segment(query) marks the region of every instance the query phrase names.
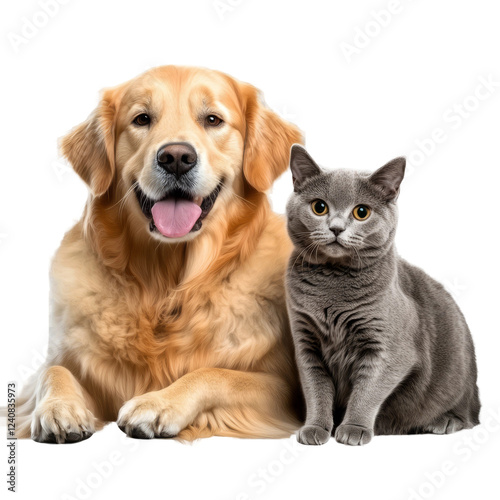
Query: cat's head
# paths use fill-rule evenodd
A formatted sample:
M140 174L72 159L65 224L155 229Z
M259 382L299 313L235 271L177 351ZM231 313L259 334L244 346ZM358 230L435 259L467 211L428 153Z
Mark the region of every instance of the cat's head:
M331 261L348 264L354 261L366 261L376 257L393 242L397 221L397 212L396 201L404 174L406 162L404 158L396 158L372 173L346 170L323 171L301 145L294 145L291 150L290 166L294 184L294 192L287 203L287 225L289 234L296 248L308 262L319 263Z

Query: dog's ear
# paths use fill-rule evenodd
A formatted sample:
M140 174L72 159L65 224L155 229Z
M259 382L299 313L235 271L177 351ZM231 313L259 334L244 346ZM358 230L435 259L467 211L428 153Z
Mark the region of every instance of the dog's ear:
M261 101L259 91L252 85L244 84L246 130L243 169L244 175L249 184L259 191L263 192L268 190L272 184L288 167L291 144L303 142L302 134L298 128L282 119L275 113L266 107Z
M114 145L115 139L116 93L115 88L103 91L99 104L86 121L76 127L68 134L61 139L60 148L63 155L72 165L75 171L89 187L94 196L102 196L109 188L115 175L115 162Z

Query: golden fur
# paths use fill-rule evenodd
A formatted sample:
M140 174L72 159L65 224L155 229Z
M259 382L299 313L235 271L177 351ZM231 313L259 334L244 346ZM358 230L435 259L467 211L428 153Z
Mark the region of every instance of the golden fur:
M103 94L99 106L88 119L62 139L61 150L90 189L83 217L65 236L51 266L51 324L48 362L27 388L18 411L18 436L64 442L71 433L90 433L115 419L128 434L138 429L147 437L176 435L183 440L212 435L259 437L287 436L297 427L299 391L284 299L284 272L291 247L282 218L271 211L266 191L287 166L290 146L302 140L299 131L262 105L257 89L218 72L193 68L168 66L157 68ZM222 176L227 181L200 231L173 244L151 235L132 189L135 180L149 186L152 154L166 141L188 141L204 154L207 190L212 189L214 180ZM197 122L198 113L215 108L224 113L224 128L208 131ZM129 126L135 114L146 108L157 120L149 131Z

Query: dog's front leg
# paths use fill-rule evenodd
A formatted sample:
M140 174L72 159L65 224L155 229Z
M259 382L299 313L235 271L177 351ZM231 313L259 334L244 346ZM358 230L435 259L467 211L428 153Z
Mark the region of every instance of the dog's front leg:
M189 425L193 423L200 413L212 410L240 407L253 409L261 414L263 419L271 417L278 418L286 415L286 407L289 408L290 394L288 384L271 374L241 371L217 368L202 368L186 374L165 389L154 391L135 397L123 405L119 412L117 422L121 430L130 436L138 438L173 437Z
M69 370L61 366L51 366L41 371L36 388L36 405L32 416L31 431L32 439L39 442L58 443L71 443L84 440L91 436L95 430L95 417L87 407L84 394L84 389Z

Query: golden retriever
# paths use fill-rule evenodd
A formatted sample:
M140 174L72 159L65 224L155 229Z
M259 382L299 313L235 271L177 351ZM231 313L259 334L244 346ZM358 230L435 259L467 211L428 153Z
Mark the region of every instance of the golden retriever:
M280 437L290 435L299 425L301 399L284 298L284 273L291 248L282 217L272 213L266 192L288 165L290 146L302 140L300 131L261 104L257 89L219 72L195 68L168 66L154 69L118 87L104 91L98 107L87 120L62 139L61 151L90 189L82 219L65 235L51 265L51 301L50 342L47 362L26 389L17 410L18 436L45 442L76 442L88 437L107 422L116 420L125 433L136 438L175 437L188 440L213 435L247 437Z

